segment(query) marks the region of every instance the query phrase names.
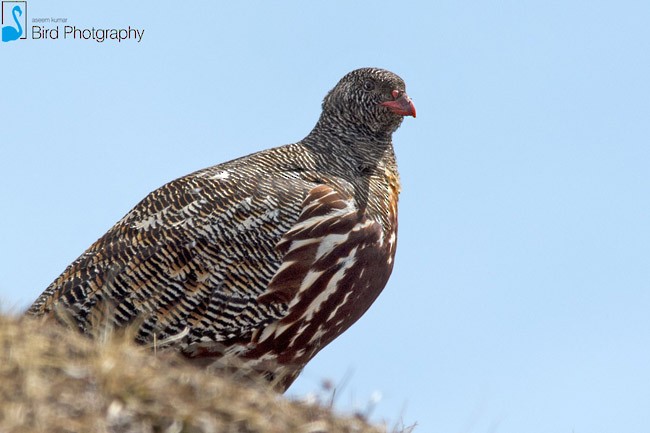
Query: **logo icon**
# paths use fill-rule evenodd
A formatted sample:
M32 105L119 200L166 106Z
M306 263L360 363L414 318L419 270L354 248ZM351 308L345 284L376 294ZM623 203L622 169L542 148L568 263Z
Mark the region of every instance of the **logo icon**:
M25 32L27 24L26 7L26 1L2 1L2 13L1 17L2 27L2 42L8 42L27 38Z

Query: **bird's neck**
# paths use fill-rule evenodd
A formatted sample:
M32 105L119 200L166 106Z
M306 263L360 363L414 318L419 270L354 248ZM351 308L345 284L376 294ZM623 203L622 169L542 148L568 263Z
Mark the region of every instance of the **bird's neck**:
M309 159L318 167L318 173L346 180L354 189L354 198L360 212L381 224L387 240L396 228L397 202L400 188L399 179L391 134L380 135L367 133L363 128L356 128L351 125L339 127L321 119L309 135L298 144L310 153Z
M317 124L306 138L302 141L305 146L318 153L331 156L333 154L340 156L342 160L348 160L360 167L373 167L386 162L390 163L394 161L394 157L392 145L392 132L388 133L373 131L365 125L357 122L342 122L338 119L331 119L322 115Z

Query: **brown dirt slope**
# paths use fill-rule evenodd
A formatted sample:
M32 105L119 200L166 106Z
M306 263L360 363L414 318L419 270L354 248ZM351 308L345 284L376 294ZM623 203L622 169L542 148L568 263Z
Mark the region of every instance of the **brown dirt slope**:
M106 333L105 337L91 340L66 329L29 320L0 315L0 433L39 432L125 432L200 433L204 432L289 433L346 432L373 433L387 431L384 427L370 425L358 417L340 417L327 408L292 401L268 389L257 386L246 385L188 365L170 356L154 355L151 351L128 343L128 339Z

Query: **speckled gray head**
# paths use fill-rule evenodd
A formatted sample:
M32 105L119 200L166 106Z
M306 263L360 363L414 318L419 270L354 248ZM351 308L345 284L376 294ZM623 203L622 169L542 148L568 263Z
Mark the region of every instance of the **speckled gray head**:
M376 68L360 68L345 75L326 96L322 106L324 115L333 116L342 121L365 125L373 131L380 133L392 133L398 128L402 121L404 116L416 116L415 106L407 94L405 83L399 76L387 70Z

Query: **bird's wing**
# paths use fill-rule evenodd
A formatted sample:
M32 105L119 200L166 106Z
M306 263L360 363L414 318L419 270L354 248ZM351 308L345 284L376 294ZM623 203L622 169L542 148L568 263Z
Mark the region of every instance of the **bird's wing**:
M384 241L381 224L370 218L358 208L356 201L343 189L324 184L312 188L305 199L299 219L283 236L277 247L283 255L283 261L270 282L267 289L258 299L263 305L286 304L286 315L253 335L253 340L261 347L281 352L292 347L309 348L295 353L298 358L308 359L358 319L374 301L385 285L392 265L382 263Z
M281 303L261 303L257 301L282 263L282 253L275 248L281 238L297 222L305 196L315 185L297 176L257 175L237 175L213 169L196 173L169 183L150 194L64 271L33 304L28 313L40 315L56 310L72 317L83 331L89 331L94 320L108 307L114 323L121 326L136 320L142 321L137 339L144 342L153 340L154 336L162 339L190 331L198 338L210 338L218 341L239 337L282 316L287 306Z
M329 179L327 183L313 185L302 202L298 219L282 236L275 248L282 258L263 293L256 296L255 302L258 307L276 308L282 306L282 314L264 322L259 322L245 338L243 343L255 343L248 347L247 356L264 358L270 353L279 354L281 362L299 366L359 318L371 304L385 285L391 266L381 266L383 235L381 225L360 211L345 182L340 179ZM192 330L184 351L190 357L208 357L223 351L217 330L208 325ZM291 347L299 347L306 350L291 351ZM299 339L304 345L295 346Z

